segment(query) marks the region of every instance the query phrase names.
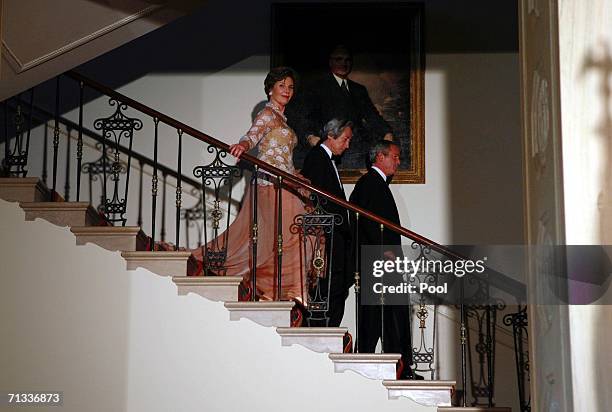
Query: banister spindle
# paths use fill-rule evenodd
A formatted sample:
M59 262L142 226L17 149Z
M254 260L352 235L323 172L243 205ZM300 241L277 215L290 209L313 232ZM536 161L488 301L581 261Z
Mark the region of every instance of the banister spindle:
M77 191L76 200L77 202L80 201L81 175L82 162L83 152L83 112L84 90L84 84L81 80L79 83L79 104L78 127L77 149L76 152L77 161L76 178Z
M71 145L71 137L72 129L69 127L67 127L66 150L66 164L65 171L66 175L65 178L64 193L64 197L65 201L69 201L70 197L70 167Z
M492 328L495 325L492 325L491 312L491 307L488 303L485 308L486 314L486 348L487 370L487 385L488 407L493 407L494 374L492 360L493 362L493 355Z
M102 172L103 176L102 183L102 196L101 198L102 202L101 204L103 208L104 213L108 218L107 209L106 211L107 205L107 155L106 140L107 140L105 131L103 129L102 136Z
M4 127L5 157L3 161L4 165L3 165L6 169L5 171L8 177L9 167L8 163L9 159L9 145L10 137L9 139L8 120L8 104L6 99L3 103L4 109Z
M156 117L153 118L154 126L154 151L153 168L152 187L151 192L152 196L151 229L151 237L150 250L153 252L155 243L156 217L157 196L158 190L158 178L157 174L158 160L158 133L159 119Z
M380 303L381 325L381 339L380 337L381 345L381 352L385 354L384 341L384 330L385 332L384 323L385 325L384 308L385 303L384 294L384 275L381 279L383 285L382 292L380 298ZM380 227L380 255L382 260L384 260L383 246L384 238L384 225L380 223L379 229Z
M251 279L251 286L252 288L251 297L252 302L257 300L256 276L257 268L257 255L258 233L258 172L259 168L256 164L254 167L254 173L252 181L252 214L253 218L252 231L252 256Z
M143 196L143 176L144 162L141 160L139 160L139 181L138 204L138 209L137 226L141 227L142 229L142 222L143 224L142 218Z
M360 290L361 286L360 269L360 258L359 235L359 212L355 212L355 225L354 236L355 254L354 252L355 260L355 270L354 274L355 284L354 290L355 296L355 338L354 352L359 354L359 335L360 327L359 329L360 315Z
M176 243L175 250L179 250L180 234L180 214L181 208L182 186L181 188L182 180L182 138L183 132L181 129L177 129L178 137L178 162L177 160L178 168L177 180L176 195L176 212L175 227Z
M27 160L29 153L30 135L31 137L32 124L34 104L34 86L30 90L30 103L28 121L28 127L27 131L25 148L24 155L25 156L24 163L24 167L26 163L27 165ZM23 169L23 177L28 173Z
M283 179L282 176L278 176L278 187L277 208L278 212L277 229L278 234L277 235L277 296L279 301L282 300L282 258L283 250L282 217L282 183Z
M42 181L46 186L47 183L47 179L48 173L47 169L48 157L48 131L49 125L46 121L44 125L43 140L43 156L42 173L41 177Z
M60 132L59 127L60 96L60 76L56 76L56 81L55 103L54 124L53 151L53 171L52 186L53 196L56 197L57 170L57 166L59 142L59 136Z
M7 174L10 176L15 175L19 176L19 161L19 156L22 150L23 122L23 111L22 104L21 93L17 95L17 101L16 114L14 119L15 129L15 140L12 150L11 148L10 158L5 160L5 164L9 173ZM13 170L13 166L17 166L14 171Z
M163 243L165 241L166 229L166 205L167 183L167 176L166 172L162 172L162 204L161 227L160 238Z
M465 407L467 406L467 336L466 317L466 313L464 305L464 289L463 276L460 280L460 334L461 356L461 378L463 391L462 402L462 406Z

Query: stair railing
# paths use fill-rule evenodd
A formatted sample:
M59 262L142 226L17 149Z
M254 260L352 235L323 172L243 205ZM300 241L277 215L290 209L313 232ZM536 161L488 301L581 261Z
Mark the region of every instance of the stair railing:
M202 193L209 187L214 197L212 210L207 210L207 201L201 198L201 213L195 213L190 219L203 218L205 242L203 257L205 274L224 274L224 263L227 256L227 242L210 249L207 243L230 237L219 236L223 214L219 207L222 197L222 189L229 187L227 199L231 199L231 190L242 173L238 167L225 163L229 145L82 75L72 70L65 75L79 83L78 123L64 122L78 131L77 146L77 200L80 193L80 173L83 167L82 158L83 135L96 135L83 126L84 88L88 87L110 98L109 103L116 110L110 117L96 119L93 127L101 132L98 141L102 146L99 168L103 172L102 210L108 222L126 224L127 205L131 160L136 158L141 166L146 163L153 167L151 187L152 251L155 240L155 227L158 190L158 173L175 176L177 181L175 197L176 212L175 249L180 247L180 216L188 216L182 205L183 182L195 183ZM252 230L250 245L252 249L250 299L257 300L257 253L259 245L258 232L258 186L260 179L265 179L276 188L276 262L275 299L280 300L283 294L281 271L283 255L283 190L287 188L309 191L315 204L314 211L294 218L294 227L299 227L304 238L326 239L327 244L333 243L333 226L340 224L338 216L326 214L324 207L325 202L333 202L353 212L355 237L361 221L365 219L378 223L382 231L387 228L410 240L412 249L417 250L418 256L426 259L434 251L450 261L466 260L463 256L429 239L322 190L295 176L246 153L240 159L254 167L250 185L253 194L250 199ZM212 163L194 168L194 176L200 178L201 183L182 176L184 134L208 144L207 151L215 156ZM484 305L485 339L478 341L486 358L487 377L485 393L489 407L493 405L493 380L495 309L489 304ZM473 308L467 307L464 278L459 278L461 300L459 305L460 327L461 376L464 393L461 403L467 406L468 314ZM430 348L426 342L424 332L426 315L425 300L417 302L421 333L420 346L411 348L415 363L414 370L430 372L433 379L435 324ZM153 146L153 160L132 151L133 136L144 126L142 120L129 117L125 114L128 107L148 116L154 127ZM175 129L177 142L177 171L161 165L158 160L159 130L160 123ZM521 298L525 297L525 285L487 267L488 283L503 291ZM60 77L56 82L56 107L54 115L52 174L52 187L55 192L57 183L59 137ZM321 270L331 277L331 258L328 247L325 256L312 256L312 261L306 262L318 274L312 285L319 297L325 295L320 289ZM355 247L355 271L356 323L359 326L359 308L362 276L359 269L359 249ZM326 320L327 302L314 299L306 303L309 314L323 313ZM12 175L25 175L23 167L5 160L5 170ZM438 280L429 273L419 273L417 277L436 284ZM213 230L213 239L207 239L207 223L210 218ZM5 149L9 155L9 134L5 130ZM125 184L119 184L121 172L125 172ZM18 156L22 151L22 143L16 144ZM229 209L224 230L229 228ZM120 159L120 153L127 155L127 162ZM120 143L127 139L127 148ZM142 193L142 182L138 192Z
M28 117L27 130L28 140L20 142L24 159L17 169L14 159L10 162L16 170L11 175L18 176L25 176L29 143L29 136L35 122L44 126L43 157L41 175L42 182L47 185L48 169L47 171L48 133L50 127L46 123L51 119L55 124L55 115L49 111L33 103L33 98L29 102L25 102L18 96L15 103L7 102L7 108L15 114L16 119ZM96 142L95 150L101 153L104 138L99 134L86 127L79 127L79 124L63 116L59 116L58 125L63 126L67 138L66 143L65 179L64 190L62 197L66 201L70 200L70 173L72 169L70 153L70 142L75 140L72 132L78 130L77 142L83 142L84 136ZM195 225L196 231L197 246L201 246L202 228L196 224L201 218L202 201L203 197L199 189L202 183L183 174L180 180L192 187L187 192L198 201L192 208L184 208L181 213L181 219L184 223L185 229L185 245L191 245L188 228ZM81 176L85 175L88 186L88 202L94 206L93 192L92 184L98 180L102 167L102 156L94 161L81 163L80 172L76 172L76 201L81 201ZM138 211L137 226L142 227L143 187L143 178L145 166L154 169L154 160L122 145L117 145L118 150L123 154L130 157L138 162L138 167L131 165L139 172L138 199ZM158 162L156 170L163 175L162 184L164 192L167 185L167 178L170 177L178 181L178 173L172 168ZM24 132L20 130L15 139L13 150L19 147L19 138L23 139ZM77 144L77 158L83 159L83 147L85 143ZM165 201L162 205L162 227L165 227ZM153 240L156 233L155 222L151 222L151 231ZM161 241L165 241L165 230L160 231ZM153 250L154 242L149 242L150 250ZM98 206L98 210L103 209L101 200ZM24 120L17 120L17 125ZM58 133L62 134L61 126ZM33 97L33 88L30 92ZM9 144L4 146L9 149Z

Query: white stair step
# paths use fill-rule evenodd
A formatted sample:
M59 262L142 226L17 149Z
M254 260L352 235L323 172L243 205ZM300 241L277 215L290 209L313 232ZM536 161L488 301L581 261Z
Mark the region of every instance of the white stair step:
M281 342L282 346L290 346L294 344L303 346L313 351L323 353L343 353L343 338L348 330L347 328L321 327L306 327L292 328L278 327L277 332L281 337Z
M380 353L370 354L359 353L355 354L351 353L340 353L336 354L330 354L329 358L334 362L334 372L343 372L347 370L353 371L367 378L379 380L391 380L396 378L396 367L401 355L397 354Z
M259 301L255 302L226 302L225 306L230 312L230 320L239 320L243 318L249 319L254 322L264 326L283 327L290 327L290 322L291 310L295 304L293 301Z
M180 251L134 251L132 252L122 252L121 255L127 262L127 270L134 270L140 267L144 268L152 272L162 276L178 276L185 275L187 271L187 261L191 254L190 252Z
M95 210L86 202L23 202L19 204L25 210L25 221L32 221L39 217L59 226L93 226L100 220Z
M388 399L396 399L402 397L410 398L417 403L426 406L451 406L451 395L456 385L456 381L438 381L416 380L387 380L382 383L388 390Z
M189 293L194 293L213 301L234 302L238 301L238 289L243 277L239 276L173 276L173 282L177 285L178 295L186 295Z
M0 198L8 201L19 202L42 202L48 199L49 191L43 183L36 177L29 177L21 178L16 177L12 178L0 178Z
M137 241L137 237L140 231L140 227L134 226L123 227L121 226L84 226L80 227L72 227L71 231L76 237L76 245L82 245L89 243L93 243L105 249L112 251L136 251Z
M512 409L509 407L480 407L474 406L476 407L437 407L438 412L511 412Z

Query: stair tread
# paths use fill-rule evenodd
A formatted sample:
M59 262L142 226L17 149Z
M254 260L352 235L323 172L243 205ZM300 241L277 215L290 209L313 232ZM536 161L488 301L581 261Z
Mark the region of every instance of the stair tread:
M4 178L0 178L0 198L13 202L26 202L39 201L51 199L51 192L43 182L37 177L8 177Z
M122 252L121 256L125 258L136 258L159 259L174 259L187 258L191 256L191 252L183 251L134 251L132 252Z
M116 235L137 235L140 231L140 226L74 226L70 229L72 233L84 234L88 234L95 235L93 234Z
M227 285L231 285L235 284L237 287L242 281L244 277L238 276L173 276L172 280L175 284L179 285L188 286L204 286Z
M334 361L338 361L354 363L361 363L359 362L368 363L384 363L397 362L401 358L401 354L397 353L340 353L336 354L329 354L329 358Z
M23 208L27 208L31 209L35 208L44 209L56 210L67 209L85 209L90 208L94 210L88 202L20 202L20 206Z
M287 328L283 327L278 327L277 331L280 335L291 336L336 336L342 337L348 332L348 328L336 327L291 327Z
M400 389L404 388L409 389L423 388L432 389L441 389L452 388L456 386L456 381L446 380L383 380L383 385L388 388Z
M248 301L246 302L227 302L224 304L227 309L260 310L273 310L292 309L296 302L291 301L258 301L254 302Z
M30 185L31 184L40 182L42 185L42 181L37 177L4 177L0 178L0 185L11 184L19 184L21 183Z
M464 412L511 412L511 407L497 407L475 406L464 407L450 406L439 406L437 411L446 411L453 412L451 411Z

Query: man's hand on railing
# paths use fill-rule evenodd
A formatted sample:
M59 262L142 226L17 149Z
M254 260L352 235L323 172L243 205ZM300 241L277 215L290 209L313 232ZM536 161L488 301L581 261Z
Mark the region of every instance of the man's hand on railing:
M239 157L245 152L249 150L248 143L248 142L243 141L236 144L230 145L230 151L229 149L230 154L237 158L241 158Z

